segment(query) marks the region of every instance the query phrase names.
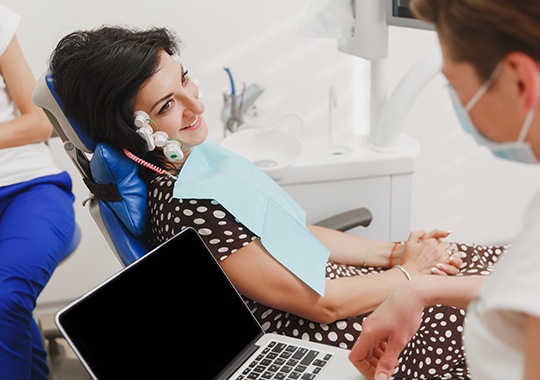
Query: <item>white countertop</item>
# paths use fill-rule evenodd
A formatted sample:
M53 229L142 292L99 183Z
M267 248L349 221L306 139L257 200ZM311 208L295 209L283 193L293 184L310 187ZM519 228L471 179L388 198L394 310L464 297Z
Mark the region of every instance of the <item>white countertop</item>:
M336 137L331 144L326 138L303 138L304 149L299 159L287 170L285 174L278 182L282 185L361 178L413 173L415 164L415 158L419 152L420 146L417 140L407 135L402 135L396 148L379 151L368 142L367 135L346 135Z

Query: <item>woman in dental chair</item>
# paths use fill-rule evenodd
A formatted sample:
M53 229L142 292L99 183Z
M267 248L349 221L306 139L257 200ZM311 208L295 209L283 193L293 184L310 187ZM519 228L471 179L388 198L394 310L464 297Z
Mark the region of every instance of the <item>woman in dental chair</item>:
M465 291L456 297L470 300L504 248L452 244L446 240L448 233L443 231L413 231L404 244L366 240L320 226L306 226L303 211L275 182L249 162L207 141L208 129L203 116L205 108L201 101L198 87L178 58L178 39L172 31L161 28L143 30L109 26L74 32L61 39L51 57L50 69L56 81L55 88L63 103L66 114L72 118L96 141L106 143L125 152L131 158L140 164L140 175L148 184L149 224L146 238L152 247L166 240L190 225L197 230L265 330L322 342L350 350L360 331L362 320L395 290L409 281L428 276L450 276L466 284ZM426 378L469 379L462 348L461 330L465 314L464 310L436 305L425 310L423 327L402 355L400 369L396 376L403 379Z

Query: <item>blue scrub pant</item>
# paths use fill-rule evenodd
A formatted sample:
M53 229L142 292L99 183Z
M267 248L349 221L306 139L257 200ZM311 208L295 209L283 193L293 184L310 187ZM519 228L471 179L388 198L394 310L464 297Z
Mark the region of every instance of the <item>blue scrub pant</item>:
M49 371L46 361L46 352L33 314L36 304L36 300L61 260L69 253L68 248L75 230L75 223L71 177L64 172L57 175L46 176L30 181L0 188L0 378L14 380L40 379L47 380Z

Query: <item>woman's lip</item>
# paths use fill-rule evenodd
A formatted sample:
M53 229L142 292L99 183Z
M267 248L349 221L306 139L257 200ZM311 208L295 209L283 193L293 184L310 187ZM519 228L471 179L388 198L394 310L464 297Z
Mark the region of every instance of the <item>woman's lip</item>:
M194 122L181 130L191 130L195 129L199 127L201 123L201 119L202 120L200 116L197 116Z

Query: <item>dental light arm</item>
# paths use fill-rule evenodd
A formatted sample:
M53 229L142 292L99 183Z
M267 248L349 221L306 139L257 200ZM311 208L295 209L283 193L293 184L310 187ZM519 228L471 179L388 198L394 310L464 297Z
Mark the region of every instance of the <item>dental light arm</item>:
M440 50L437 48L431 52L417 64L411 68L409 72L404 76L385 103L379 114L378 124L375 130L375 135L371 136L372 148L379 150L391 149L397 145L399 138L404 126L404 121L407 114L418 96L425 86L432 80L434 76L440 72L442 61Z

